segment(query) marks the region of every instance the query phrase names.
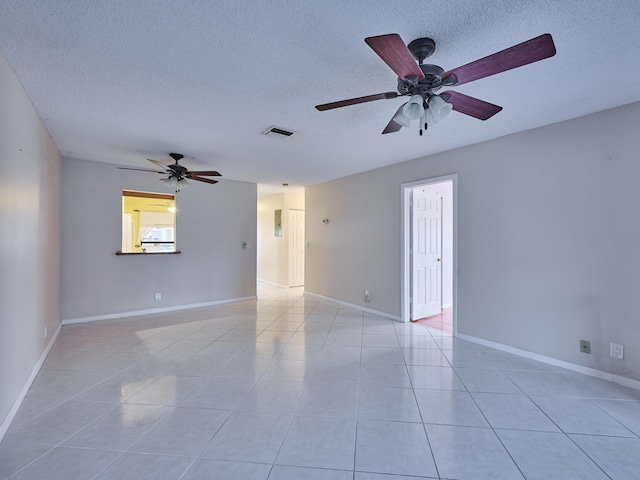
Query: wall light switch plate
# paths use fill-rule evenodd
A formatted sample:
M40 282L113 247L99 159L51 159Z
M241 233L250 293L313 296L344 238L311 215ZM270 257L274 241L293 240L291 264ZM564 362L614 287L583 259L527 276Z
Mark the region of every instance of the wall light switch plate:
M614 358L621 359L625 358L624 357L624 347L622 344L612 343L614 342L610 343L610 356Z

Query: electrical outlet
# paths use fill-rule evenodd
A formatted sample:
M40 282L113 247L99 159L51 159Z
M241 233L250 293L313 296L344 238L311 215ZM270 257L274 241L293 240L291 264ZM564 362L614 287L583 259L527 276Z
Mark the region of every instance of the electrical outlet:
M580 351L584 353L590 354L591 353L591 349L590 342L586 340L580 340Z
M614 358L621 359L625 358L624 357L624 347L622 344L612 343L614 342L610 343L610 356Z
M160 301L162 298L162 297L161 293L155 293L155 299L156 301Z
M365 302L368 303L370 302L370 292L367 290L365 290L364 295Z

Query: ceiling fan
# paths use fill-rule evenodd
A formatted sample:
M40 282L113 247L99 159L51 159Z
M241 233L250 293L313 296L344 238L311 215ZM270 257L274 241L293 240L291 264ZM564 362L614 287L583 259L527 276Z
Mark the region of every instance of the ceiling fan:
M173 213L176 211L175 202L171 201L168 201L164 203L150 203L149 206L152 207L160 207L167 210L168 212Z
M175 189L176 192L179 192L181 188L188 185L187 179L213 184L219 183L217 180L210 179L204 177L213 176L222 176L218 171L191 171L177 162L185 156L178 153L170 153L169 156L174 159L174 164L167 165L156 160L146 159L159 167L159 170L141 168L125 167L117 167L121 169L153 172L167 176L159 180Z
M387 92L339 101L315 106L316 110L323 111L378 100L409 96L409 101L400 107L382 132L384 134L398 131L403 127L410 127L412 120L420 120L420 134L429 126L438 122L453 110L481 120L487 120L502 110L500 106L450 90L437 94L442 87L449 87L463 84L555 56L556 51L551 34L544 34L454 69L446 71L439 66L422 62L434 53L436 45L434 40L427 37L415 39L406 46L398 33L367 37L365 41L398 76L397 85L397 92Z

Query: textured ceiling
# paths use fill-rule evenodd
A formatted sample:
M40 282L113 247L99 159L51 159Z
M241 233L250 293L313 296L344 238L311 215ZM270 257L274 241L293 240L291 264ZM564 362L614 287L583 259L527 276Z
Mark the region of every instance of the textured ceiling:
M308 185L549 124L640 100L640 2L636 0L601 1L587 0L405 0L298 1L238 0L231 2L203 0L1 0L0 5L0 45L64 156L148 168L147 157L169 162L168 152L182 152L187 168L216 168L228 179L273 184ZM557 56L452 89L505 107L498 115L484 122L455 112L421 138L415 129L384 135L379 134L405 98L379 101L322 112L314 110L316 104L395 90L396 76L364 42L365 37L397 32L406 42L428 35L437 41L437 50L428 61L449 70L544 33L553 34ZM272 124L299 132L287 140L260 135Z

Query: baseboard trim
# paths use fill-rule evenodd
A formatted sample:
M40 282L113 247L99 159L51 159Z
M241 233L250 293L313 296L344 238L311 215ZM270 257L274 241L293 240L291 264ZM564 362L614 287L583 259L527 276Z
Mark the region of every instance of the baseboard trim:
M287 289L291 287L288 285L279 284L277 283L262 279L257 279L257 282L272 286L283 289Z
M318 294L311 292L305 290L305 295L309 295L315 297L343 306L358 310L378 316L391 319L397 321L401 321L400 317L383 312L353 304L329 297Z
M62 327L62 323L60 323L57 328L33 369L31 374L25 383L23 387L0 427L0 442L2 441L21 405L46 359L60 332Z
M640 381L635 380L618 375L556 359L555 358L519 349L515 347L472 336L458 333L456 337L463 340L486 346L534 360L598 378L631 388L640 389Z
M114 319L134 316L169 312L197 308L220 305L224 304L241 302L251 300L256 300L258 296L249 296L246 297L199 303L159 308L138 310L132 311L101 315L66 319L62 320L62 325L68 325L72 324Z

